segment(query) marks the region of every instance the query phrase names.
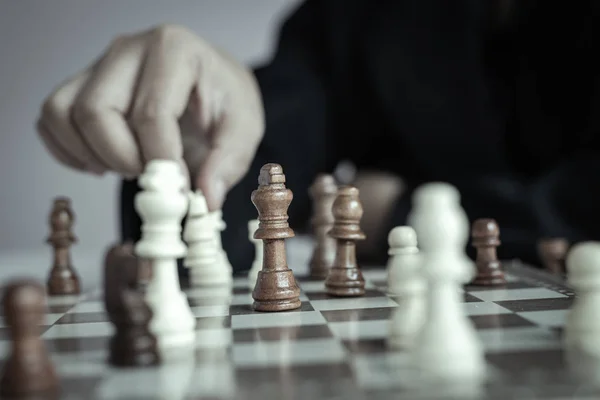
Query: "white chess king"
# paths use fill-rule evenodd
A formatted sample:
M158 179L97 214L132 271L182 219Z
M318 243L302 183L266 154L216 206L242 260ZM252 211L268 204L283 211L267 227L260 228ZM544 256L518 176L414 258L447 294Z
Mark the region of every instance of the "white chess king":
M186 247L181 238L181 223L188 209L188 198L183 192L185 185L185 179L177 162L166 160L154 160L149 162L139 180L142 191L135 197L135 207L142 220L142 229L141 240L137 242L135 249L137 256L148 260L152 263L153 275L147 289L146 299L154 314L150 327L156 336L160 349L191 345L195 342L195 318L190 308L185 295L180 288L177 267L177 259L186 256Z

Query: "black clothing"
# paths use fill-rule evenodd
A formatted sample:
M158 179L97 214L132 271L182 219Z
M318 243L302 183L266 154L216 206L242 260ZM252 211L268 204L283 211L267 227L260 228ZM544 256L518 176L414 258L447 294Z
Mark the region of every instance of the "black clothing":
M427 181L447 181L460 189L463 205L471 220L481 217L495 218L500 225L503 244L499 250L500 257L517 257L535 263L535 241L541 236L561 236L574 240L599 238L598 214L594 207L600 194L592 178L600 175L600 162L597 155L600 120L600 63L597 58L599 33L592 28L599 15L595 1L565 3L545 1L513 2L506 18L501 18L495 1L465 0L406 0L384 1L358 0L308 0L283 24L273 61L255 71L262 92L266 113L266 134L247 176L229 193L223 211L227 227L222 240L235 270L249 269L254 251L247 238L247 221L258 215L249 197L256 187L259 168L266 162L281 163L295 197L289 210L291 227L301 227L310 217L311 206L307 190L318 172L331 172L341 160L350 160L359 168L390 170L406 180L409 193L400 200L387 228L403 224L410 207L410 190ZM122 217L124 239L139 239L139 221L133 209L135 182L123 183ZM381 243L381 255L385 260L387 243Z

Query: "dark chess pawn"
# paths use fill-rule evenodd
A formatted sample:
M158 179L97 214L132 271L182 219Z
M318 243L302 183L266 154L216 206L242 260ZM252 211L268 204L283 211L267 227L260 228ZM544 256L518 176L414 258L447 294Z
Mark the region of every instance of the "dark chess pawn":
M501 263L497 257L497 248L501 243L499 238L500 234L500 230L496 221L492 219L477 219L472 226L472 246L476 248L477 253L476 258L477 274L472 283L473 285L489 286L506 285L506 280Z
M545 238L539 240L537 246L538 253L545 269L546 269L554 274L561 275L566 273L565 260L570 247L569 242L563 238Z
M52 245L54 253L54 261L47 284L48 294L52 296L57 295L71 295L80 293L80 284L79 279L71 263L70 248L77 240L72 231L75 217L71 207L71 203L70 199L61 197L54 200L53 207L49 217L51 233L47 240L48 243Z
M258 188L251 193L251 200L258 212L259 227L254 234L254 238L263 240L263 265L257 276L257 281L252 294L254 301L253 306L255 310L271 312L296 309L301 307L300 290L292 271L288 266L284 239L294 237L294 231L289 227L287 211L293 197L291 190L287 189L285 185L286 179L280 164L269 163L264 165L260 171Z
M313 205L313 214L311 222L315 239L315 245L311 259L309 264L311 277L317 279L325 279L334 260L336 251L336 243L334 239L327 234L332 227L334 221L332 211L333 202L336 198L337 186L332 175L320 174L315 180L309 191Z
M352 186L343 186L338 189L337 196L332 207L334 222L333 227L328 234L336 240L336 254L334 262L325 281L326 290L329 295L349 297L365 295L365 281L356 259L356 241L365 239L366 235L361 230L360 223L363 213L363 209L359 197L359 190Z
M9 329L12 347L9 357L5 364L0 381L0 394L5 398L29 398L42 399L57 398L59 391L59 380L44 343L40 336L41 334L40 326L43 325L46 312L46 301L45 288L37 282L25 280L11 283L5 289L3 300L3 307L6 323Z
M123 367L132 366L150 366L159 364L161 360L158 351L156 338L150 331L149 327L152 317L152 312L145 300L142 288L145 280L149 279L149 272L146 264L139 261L135 255L131 244L113 246L107 253L105 259L104 293L105 307L110 320L115 328L115 333L109 342L109 363L115 366Z

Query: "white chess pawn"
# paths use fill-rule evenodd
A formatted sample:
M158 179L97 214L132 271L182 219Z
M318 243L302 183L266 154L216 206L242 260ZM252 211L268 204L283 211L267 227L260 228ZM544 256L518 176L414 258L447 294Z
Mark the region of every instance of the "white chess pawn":
M257 279L259 271L262 269L263 259L263 241L258 239L254 239L254 234L258 228L259 224L259 219L249 220L248 227L249 240L254 244L255 248L255 257L250 270L248 274L248 284L250 289L253 290L256 284Z
M414 365L428 376L444 379L479 380L483 378L486 369L483 348L472 323L463 311L462 286L471 280L475 272L474 263L465 255L465 248L469 238L469 220L460 205L460 194L453 186L443 183L431 183L418 188L413 198L413 208L409 216L409 223L416 231L419 242L422 260L422 272L428 286L426 294L427 303L425 321L415 341L411 354Z
M185 186L185 179L177 162L165 160L154 160L149 162L139 180L142 191L137 194L135 200L135 207L142 220L142 236L135 246L135 251L138 256L150 260L154 274L147 288L146 299L153 312L150 328L157 338L160 349L182 346L193 345L195 338L194 330L196 321L185 295L180 288L177 266L177 259L186 255L186 245L181 239L181 222L188 208L188 198L181 192Z
M220 261L229 272L231 276L233 272L232 266L225 251L224 250L222 244L222 240L221 233L226 229L226 225L222 217L222 210L217 210L209 214L214 218L217 235L217 246L219 250L220 256Z
M218 244L218 238L219 234L216 228L215 219L209 214L206 199L200 190L189 194L190 198L188 215L183 234L185 239L188 243L188 252L187 256L184 260L184 266L189 267L191 285L195 287L200 286L225 286L231 284L232 280L232 274L222 262L220 250Z
M417 237L413 228L409 226L400 226L392 229L388 236L389 252L390 258L388 262L388 294L394 297L399 306L394 309L390 321L388 344L391 348L404 349L411 347L415 337L421 328L425 319L425 294L426 286L420 270L421 265L419 252L417 246Z
M565 326L564 336L565 346L571 354L594 358L600 357L600 319L597 312L600 308L600 242L587 241L577 244L569 251L566 261L567 275L570 286L575 290L577 296L569 312Z

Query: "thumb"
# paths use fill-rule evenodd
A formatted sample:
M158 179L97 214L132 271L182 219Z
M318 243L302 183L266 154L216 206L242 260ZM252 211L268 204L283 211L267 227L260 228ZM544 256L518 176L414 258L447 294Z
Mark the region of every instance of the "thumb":
M224 201L229 190L240 181L247 172L253 160L263 132L262 124L255 120L247 122L240 118L236 120L228 119L218 126L213 136L214 142L198 172L195 184L205 195L209 209L213 211L222 208Z

